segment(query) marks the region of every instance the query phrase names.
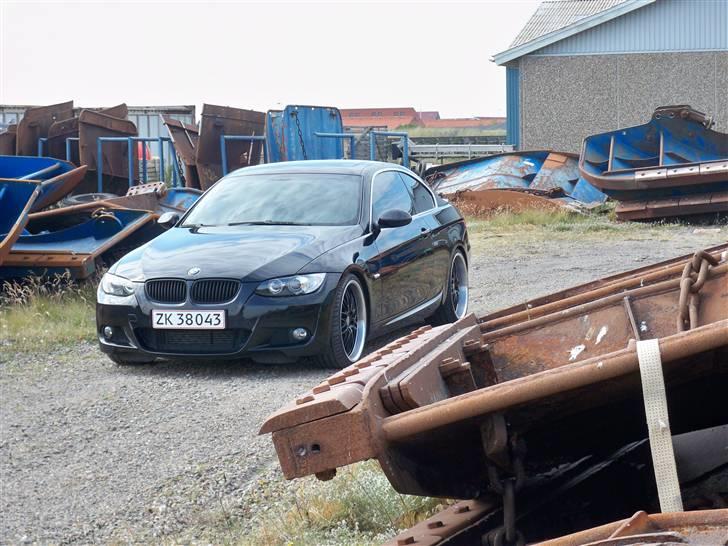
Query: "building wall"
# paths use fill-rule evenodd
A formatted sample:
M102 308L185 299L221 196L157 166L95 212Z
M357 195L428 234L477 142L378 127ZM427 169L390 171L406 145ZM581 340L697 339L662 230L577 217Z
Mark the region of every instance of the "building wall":
M588 135L647 122L655 108L662 105L685 104L715 117L717 130L728 133L728 51L711 52L622 54L561 56L546 56L530 55L519 59L520 77L520 149L548 148L578 153L583 138Z
M536 54L565 55L605 53L656 52L675 52L717 50L728 50L728 2L724 0L658 0L653 3L542 48Z

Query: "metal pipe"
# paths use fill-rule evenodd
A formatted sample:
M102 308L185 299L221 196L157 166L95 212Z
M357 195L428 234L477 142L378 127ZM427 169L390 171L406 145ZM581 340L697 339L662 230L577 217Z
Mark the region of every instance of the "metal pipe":
M97 138L97 153L96 157L97 179L97 192L100 193L102 192L103 184L103 166L102 145L105 139L101 138Z
M164 156L163 141L161 135L158 140L159 152L159 160L160 168L159 179L161 182L165 182L165 173Z
M66 161L71 161L71 142L74 141L78 142L79 141L79 137L67 137L65 140L65 153Z
M141 150L142 160L142 170L143 178L142 176L143 183L147 183L148 179L147 165L147 161L146 146L145 142L142 142ZM137 144L135 152L139 153L139 147Z
M134 184L134 161L133 138L129 137L127 141L128 151L127 150L128 172L128 187L131 188Z
M19 178L19 180L33 180L44 175L54 171L61 167L61 163L56 163L49 166L32 173L26 175Z
M382 429L387 441L394 442L468 419L485 415L563 392L576 389L638 371L639 365L635 347L631 346L610 354L599 356L577 363L545 371L529 376L494 385L384 419ZM659 339L660 350L663 362L669 362L728 345L728 320L722 320L712 324Z
M39 138L38 139L38 156L43 158L44 154L44 145L47 141L47 138L41 137Z

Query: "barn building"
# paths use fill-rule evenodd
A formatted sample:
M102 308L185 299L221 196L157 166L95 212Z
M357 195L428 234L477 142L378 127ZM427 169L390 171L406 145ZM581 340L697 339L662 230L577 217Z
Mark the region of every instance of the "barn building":
M647 122L654 108L660 105L686 104L715 117L717 130L728 131L728 0L547 0L542 3L514 40L509 49L494 55L493 62L506 68L507 114L507 141L521 149L556 149L578 153L583 137L592 134Z

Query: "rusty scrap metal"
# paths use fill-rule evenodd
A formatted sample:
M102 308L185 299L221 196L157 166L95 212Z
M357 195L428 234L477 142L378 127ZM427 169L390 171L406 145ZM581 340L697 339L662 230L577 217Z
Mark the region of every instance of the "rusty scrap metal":
M15 155L30 156L34 156L38 155L38 146L39 138L47 138L49 129L53 123L59 120L67 119L73 117L73 101L48 106L28 108L19 122L16 131L16 146Z
M10 124L4 131L0 132L0 155L15 155L16 145L16 140L17 124Z
M671 397L671 413L677 415L674 434L722 424L726 416L723 405L728 379L728 244L583 285L484 317L469 316L456 323L434 328L424 326L344 369L269 417L260 433L271 433L284 475L289 479L312 474L329 479L338 467L375 457L394 488L401 493L454 498L493 498L493 492L501 496L499 516L490 515L482 534L490 544L519 542L514 501L518 489L519 505L532 506L537 498L533 474L540 475L557 462L562 466L577 465L595 451L644 444L645 423L628 418L642 407L636 340L658 339L669 392L679 393ZM628 502L633 497L622 495L625 509L639 509Z
M72 117L54 122L49 128L48 133L46 147L46 155L60 159L65 159L77 165L81 165L79 142L74 140L69 143L70 157L66 158L66 139L71 138L79 139L79 117ZM117 118L126 119L128 114L128 106L123 103L112 107L99 109L97 111Z
M184 165L184 171L185 187L200 189L200 186L195 153L199 137L197 126L175 119L168 115L162 115L162 119L169 132L175 150Z
M265 113L256 111L207 104L203 104L199 134L199 138L195 151L195 161L199 177L200 189L206 190L222 177L221 153L220 140L221 135L242 136L263 136L265 131ZM262 142L227 141L228 172L246 166L256 165L261 161L263 148Z

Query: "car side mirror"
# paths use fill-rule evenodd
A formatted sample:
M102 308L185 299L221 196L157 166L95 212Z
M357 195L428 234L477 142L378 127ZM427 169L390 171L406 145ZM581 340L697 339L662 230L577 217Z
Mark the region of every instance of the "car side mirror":
M166 229L173 227L178 222L180 217L177 213L171 212L165 212L161 214L157 221L159 225Z
M405 226L411 223L413 217L407 212L400 209L390 209L383 212L379 218L377 223L380 228L392 228Z

